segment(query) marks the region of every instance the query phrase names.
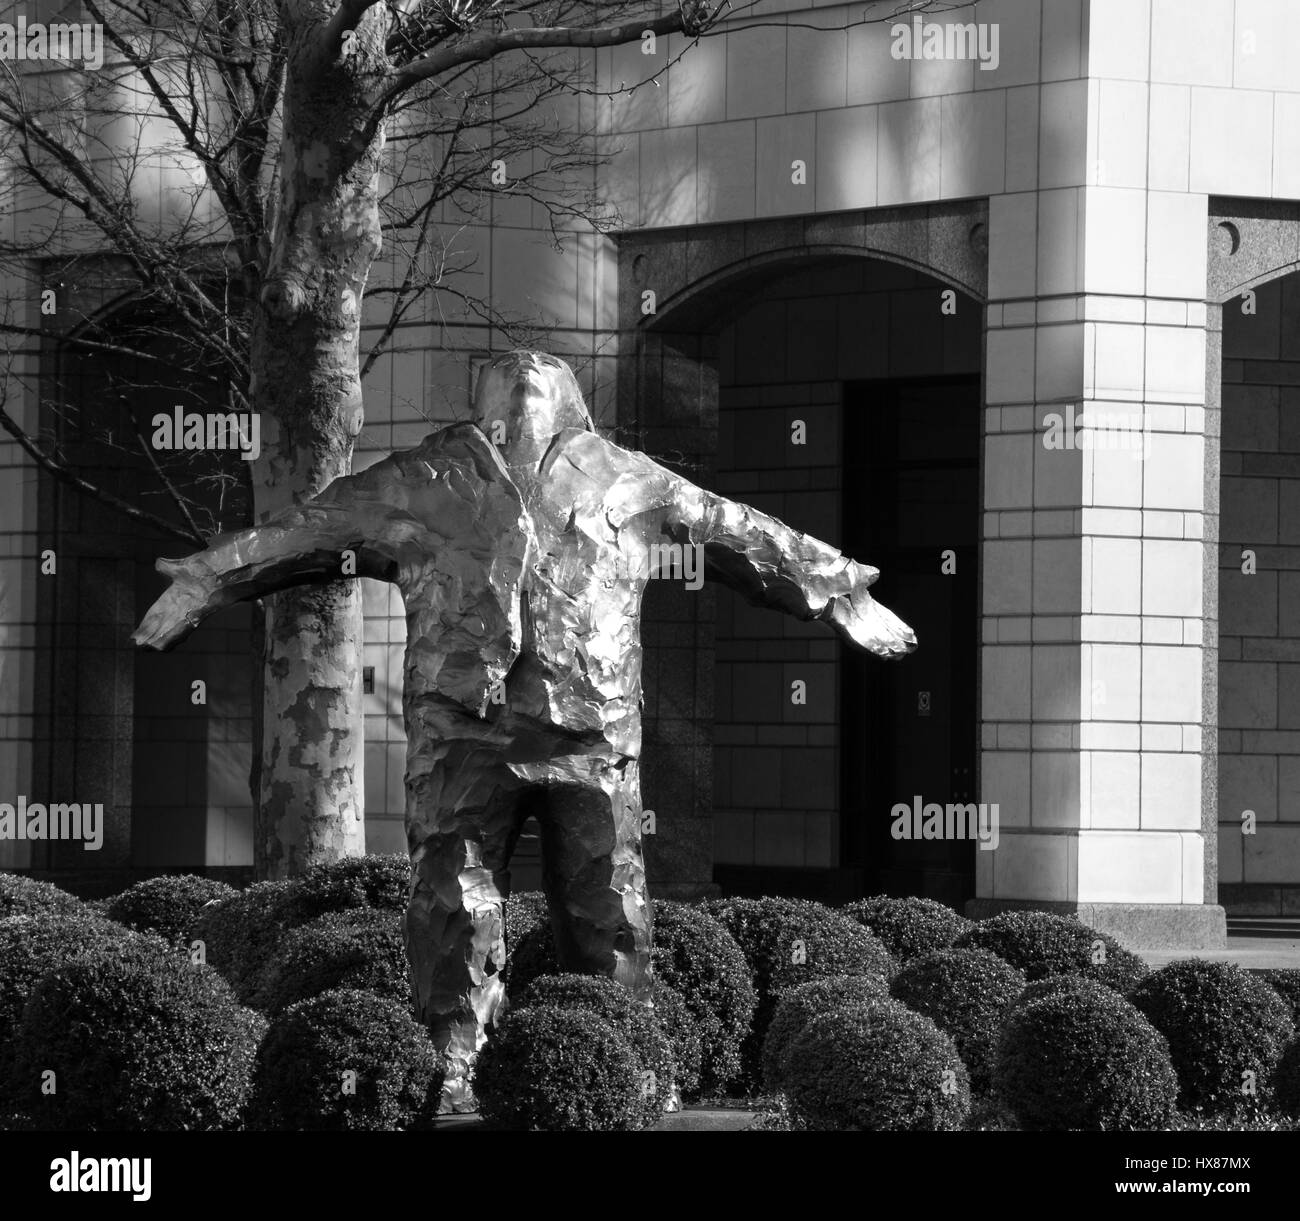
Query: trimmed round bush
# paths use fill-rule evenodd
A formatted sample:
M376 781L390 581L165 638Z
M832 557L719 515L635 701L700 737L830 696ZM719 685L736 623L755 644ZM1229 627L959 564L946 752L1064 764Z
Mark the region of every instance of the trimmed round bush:
M505 904L505 933L507 952L507 963L511 962L516 944L533 929L541 926L546 928L548 939L550 918L547 898L542 892L532 891L509 895Z
M1246 1132L1283 1131L1300 1131L1300 1122L1274 1111L1251 1109L1227 1114L1208 1116L1200 1112L1175 1112L1165 1130L1170 1131Z
M1255 972L1256 977L1263 980L1276 991L1291 1008L1293 1021L1300 1030L1300 969L1271 969Z
M692 1017L701 1048L699 1082L691 1091L720 1092L741 1074L741 1045L749 1029L757 1000L743 953L723 926L700 908L673 901L653 900L653 965L655 976L675 991ZM535 979L561 973L546 907L529 896L520 896L529 905L519 910L515 925L524 929L510 950L507 989L512 998L520 998ZM511 929L512 913L507 905L507 933ZM531 909L532 920L525 924L525 913Z
M260 1016L240 1006L228 985L210 968L196 965L157 939L127 935L115 944L97 947L44 975L27 1001L15 1041L14 1078L20 1089L19 1099L36 1129L60 1131L215 1130L235 1127L248 1095L254 1059L265 1024ZM41 1094L42 1073L55 1072L56 1093Z
M405 854L371 855L350 857L312 867L299 877L292 879L283 892L276 920L286 928L294 928L308 923L327 913L369 908L398 913L406 911L411 874L409 858Z
M500 1128L519 1130L632 1130L641 1127L646 1116L641 1087L641 1069L635 1049L625 1035L590 1010L546 1006L510 1011L476 1059L473 1082L483 1118Z
M1040 979L1036 979L1022 988L1021 992L1011 1003L1011 1008L1017 1009L1024 1005L1031 1005L1047 996L1060 996L1064 993L1087 992L1095 988L1105 988L1106 984L1100 983L1095 979L1089 979L1084 975L1045 975ZM1113 987L1109 989L1118 996Z
M0 919L12 916L43 916L49 914L76 914L85 910L85 906L80 899L50 883L30 878L20 874L0 872Z
M1012 1007L1019 1007L1050 996L1079 992L1086 992L1096 987L1108 987L1095 980L1082 976L1062 973L1047 976L1027 984L1019 994L1011 1002Z
M86 911L71 913L49 913L39 916L11 916L0 920L0 1098L12 1103L13 1084L10 1080L14 1051L13 1042L26 1002L44 974L64 965L84 953L112 946L137 936L115 923Z
M703 1047L695 1020L677 991L658 979L654 979L652 987L654 1013L659 1026L671 1045L675 1068L675 1079L678 1090L683 1100L693 1100L700 1095Z
M1233 964L1192 959L1173 962L1149 975L1128 996L1168 1041L1180 1087L1179 1105L1217 1113L1267 1102L1272 1076L1284 1049L1295 1033L1289 1005L1266 983Z
M928 1019L887 997L833 1007L808 1023L792 1043L786 1062L787 1093L794 1118L809 1130L932 1131L961 1129L971 1103L966 1070L951 1039Z
M1273 1099L1277 1110L1294 1119L1300 1119L1300 1034L1288 1043L1279 1060L1273 1079Z
M252 1004L270 1014L277 1014L291 1005L336 988L371 991L410 1009L411 989L400 916L389 910L362 908L327 913L284 934L280 947L267 962Z
M242 1001L250 1005L259 994L264 970L288 930L303 926L327 913L373 909L394 913L405 912L410 875L409 859L400 855L369 855L316 866L298 878L258 883L201 911L193 934L205 942L208 960L231 984Z
M85 914L51 914L40 917L16 916L0 919L0 1044L4 1043L18 1024L25 1004L41 977L48 971L64 965L84 952L112 946L132 938L133 933L106 919Z
M777 1092L785 1088L788 1056L793 1043L808 1023L825 1012L848 1003L862 1002L889 996L888 986L881 977L869 975L824 977L789 988L780 995L763 1043L762 1056L763 1082L770 1091Z
M232 897L238 893L235 889L217 880L193 875L171 875L152 878L136 883L127 890L107 900L103 907L104 915L115 921L139 932L155 932L171 943L182 944L189 939L200 912L210 902L218 902Z
M513 998L520 997L537 978L562 973L548 917L536 917L512 943L507 932L507 960L506 983L508 994ZM509 929L510 913L507 907L507 929Z
M1039 911L1011 911L977 922L954 941L954 948L981 949L995 954L1020 969L1030 982L1049 975L1065 973L1085 976L1125 993L1148 973L1145 963L1136 955L1125 949L1112 937L1091 928L1072 917Z
M250 1003L258 987L263 969L285 933L280 918L283 896L293 883L289 880L257 882L246 889L201 910L195 922L194 937L204 943L207 962L227 980L243 1004Z
M372 992L355 989L335 989L292 1005L272 1021L257 1056L255 1083L248 1113L248 1126L260 1129L319 1130L395 1130L423 1126L436 1115L445 1072L445 1063L426 1033L402 1004ZM344 1092L343 1082L350 1081L355 1092Z
M986 1092L991 1084L999 1030L1005 1011L1026 985L1023 972L989 952L970 949L947 949L925 955L908 963L892 981L891 994L911 1009L926 1016L952 1038L970 1074L972 1088L979 1093Z
M723 925L700 908L675 901L654 900L653 963L656 978L674 990L691 1016L702 1050L699 1091L705 1093L722 1092L740 1076L742 1045L749 1031L758 1001L744 954Z
M972 926L972 922L944 904L925 898L878 895L848 904L841 910L873 933L897 961L902 964L932 952L950 947L957 937Z
M651 1007L638 1003L624 986L609 978L572 974L540 977L531 984L520 1001L522 1009L547 1006L590 1011L624 1034L638 1057L641 1073L640 1086L645 1126L655 1122L669 1098L675 1078L675 1064L672 1048ZM648 1072L654 1074L650 1079L643 1075Z
M895 966L887 950L870 931L842 912L813 901L770 897L761 899L736 898L711 901L704 908L718 919L741 947L758 997L753 1020L742 1047L743 1076L748 1084L757 1085L761 1078L761 1048L780 993L787 988L822 976L864 974L890 978Z
M1022 1129L1031 1130L1147 1130L1163 1126L1172 1112L1179 1088L1165 1039L1132 1004L1109 988L1090 980L1011 1008L999 1039L994 1081L999 1098L1011 1111Z

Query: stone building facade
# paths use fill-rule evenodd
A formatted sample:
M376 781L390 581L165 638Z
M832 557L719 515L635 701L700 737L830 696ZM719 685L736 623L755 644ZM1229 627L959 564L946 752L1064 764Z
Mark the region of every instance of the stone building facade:
M645 791L658 816L649 875L667 893L786 891L836 899L879 890L928 894L984 912L1023 905L1074 911L1135 945L1218 945L1229 914L1300 915L1300 259L1300 7L1279 0L1143 0L991 0L923 20L997 26L997 59L904 57L890 21L863 23L863 5L766 0L692 48L678 38L595 53L597 96L581 100L609 162L594 173L623 223L608 237L574 231L555 249L537 204L503 196L489 225L466 229L484 288L500 306L534 311L581 373L601 424L708 485L767 510L881 568L878 595L917 627L922 649L900 664L860 663L825 631L754 611L724 593L654 583L647 601ZM37 793L83 758L90 787L112 785L119 862L138 868L247 865L249 713L240 683L228 681L200 729L156 699L163 664L123 652L145 588L112 545L85 556L117 594L78 647L106 655L56 688L35 562L52 526L49 499L15 445L1 443L0 774ZM431 304L369 378L360 465L465 412L475 367L503 341L478 319ZM388 588L367 589L366 665L373 668L366 766L368 844L402 849L401 617ZM997 805L998 846L893 836L893 807L914 802ZM231 618L194 643L221 674L237 673L245 626ZM57 702L73 700L75 750L55 749ZM140 721L153 716L147 765L120 724ZM0 864L47 866L0 845Z

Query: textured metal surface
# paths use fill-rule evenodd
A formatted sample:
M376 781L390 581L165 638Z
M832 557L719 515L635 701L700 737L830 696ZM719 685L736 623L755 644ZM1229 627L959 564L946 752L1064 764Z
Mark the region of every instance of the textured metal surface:
M495 360L480 377L473 423L453 426L249 530L216 539L202 554L158 565L173 581L132 638L139 644L168 649L218 607L285 587L348 576L344 552L355 556L355 574L395 582L404 594L408 624L404 701L408 745L406 822L414 876L405 927L417 1010L451 1061L445 1105L472 1108L468 1079L473 1057L504 1000L504 898L510 857L525 819L535 815L541 828L545 880L560 959L569 970L613 975L644 999L648 994L651 921L642 854L639 776L641 683L640 607L656 547L698 547L706 575L756 604L827 623L860 648L892 658L916 647L911 631L868 594L878 572L760 512L699 488L643 455L596 435L571 370L555 357L519 351Z

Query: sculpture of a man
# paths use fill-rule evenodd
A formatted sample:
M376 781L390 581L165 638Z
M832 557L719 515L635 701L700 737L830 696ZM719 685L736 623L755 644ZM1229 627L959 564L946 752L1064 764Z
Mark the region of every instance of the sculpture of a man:
M504 903L511 852L529 815L540 826L544 878L560 962L567 970L610 975L647 998L652 925L643 869L639 780L641 683L640 606L655 544L699 548L706 572L754 603L827 623L854 645L889 658L914 649L914 634L866 592L879 573L762 513L703 490L645 456L597 435L570 367L550 355L517 351L491 362L477 384L474 422L455 424L245 531L214 538L206 550L179 561L158 561L173 583L148 612L133 640L167 650L220 607L296 585L331 581L349 573L395 582L403 593L408 625L404 701L407 738L406 825L414 874L405 925L416 1009L449 1062L444 1107L470 1108L469 1068L503 999Z

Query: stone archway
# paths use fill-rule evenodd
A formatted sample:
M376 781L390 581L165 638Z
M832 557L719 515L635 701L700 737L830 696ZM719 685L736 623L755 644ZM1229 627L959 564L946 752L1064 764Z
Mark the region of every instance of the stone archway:
M938 293L951 286L975 329L974 373L977 377L987 268L984 201L624 234L619 239L620 343L617 430L621 442L646 450L705 486L718 487L720 371L727 361L719 346L725 323L796 275L834 276L848 269L894 269L895 283L909 290L929 285L939 317ZM644 613L646 711L643 771L647 804L658 811L656 835L647 841L648 868L658 894L690 896L709 890L714 880L714 848L714 797L726 791L726 778L715 775L715 678L719 665L716 599L709 585L691 594L665 582L654 584ZM807 831L800 863L814 858L807 845L820 844L820 831ZM757 501L763 493L740 486L736 498ZM819 531L792 510L788 517L797 527ZM826 381L844 380L844 371L829 370ZM853 886L842 878L817 885ZM779 879L770 888L791 889ZM782 812L769 812L775 825ZM873 376L868 369L850 376Z

